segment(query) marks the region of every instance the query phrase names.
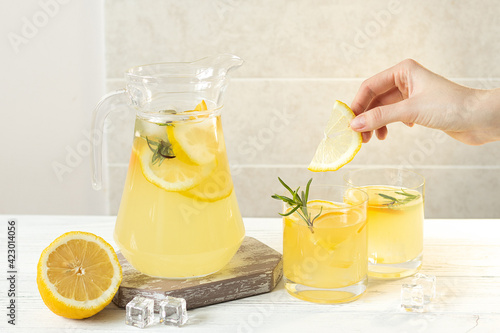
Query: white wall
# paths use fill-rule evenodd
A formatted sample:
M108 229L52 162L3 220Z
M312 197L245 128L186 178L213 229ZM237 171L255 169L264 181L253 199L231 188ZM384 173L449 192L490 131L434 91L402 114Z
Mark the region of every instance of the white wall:
M381 0L377 1L357 0L210 0L106 0L105 14L106 34L107 83L110 90L124 87L123 72L131 66L166 61L190 61L218 53L233 53L245 60L244 65L233 73L233 79L228 87L222 118L226 146L239 205L243 216L276 216L281 207L270 195L283 190L276 177L298 186L313 176L315 183L344 184L343 175L349 170L369 166L412 167L426 178L425 213L428 218L499 218L498 191L500 185L500 141L480 146L467 146L440 132L417 126L410 128L400 123L390 124L388 138L382 142L374 138L363 146L352 162L335 172L315 173L306 170L319 143L333 103L337 99L350 104L363 80L407 58L414 58L428 68L463 85L485 89L500 87L500 26L498 22L499 0L478 1L470 0ZM114 129L109 142L110 208L112 215L118 211L130 155L133 120L112 115ZM279 127L273 122L280 119Z
M103 1L64 0L2 0L0 7L0 85L0 214L103 214L107 212L104 192L96 192L91 189L89 152L90 144L86 134L89 130L92 110L104 92ZM59 172L54 168L59 165Z

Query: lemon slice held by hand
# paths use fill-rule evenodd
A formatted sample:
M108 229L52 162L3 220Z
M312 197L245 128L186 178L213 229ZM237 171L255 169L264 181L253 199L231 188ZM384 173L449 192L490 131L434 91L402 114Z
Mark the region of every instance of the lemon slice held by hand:
M353 131L350 127L350 122L356 116L352 111L344 102L336 101L329 120L324 131L324 137L318 146L315 154L308 168L311 171L317 172L330 171L335 171L350 162L361 148L362 140L361 133Z

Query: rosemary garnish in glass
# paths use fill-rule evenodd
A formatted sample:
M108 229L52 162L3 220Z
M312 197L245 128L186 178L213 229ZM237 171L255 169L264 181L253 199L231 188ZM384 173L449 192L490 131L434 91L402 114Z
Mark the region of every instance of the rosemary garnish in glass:
M172 147L171 143L167 140L167 141L162 140L156 141L149 139L146 135L146 140L149 147L153 153L152 160L151 162L154 166L157 162L159 167L165 159L170 159L175 158Z
M401 200L383 193L378 193L379 196L383 197L383 198L391 201L391 202L384 204L390 207L398 206L399 205L403 205L411 201L419 198L421 194L412 194L407 192L403 189L400 190L402 191L395 191L394 193L405 196Z
M322 211L322 206L319 212L316 216L312 218L311 214L308 212L307 205L310 185L313 179L311 178L308 182L306 186L306 190L299 193L300 187L298 187L294 192L279 176L278 179L283 186L292 194L291 198L284 196L276 194L272 195L272 198L286 202L290 207L294 207L290 211L283 214L279 213L282 216L288 216L296 212L306 223L311 231L314 233L313 226L314 221L321 215Z

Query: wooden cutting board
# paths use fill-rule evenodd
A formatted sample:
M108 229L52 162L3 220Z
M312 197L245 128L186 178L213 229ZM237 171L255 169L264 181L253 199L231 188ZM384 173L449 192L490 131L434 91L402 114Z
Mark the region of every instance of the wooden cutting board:
M128 302L138 295L152 297L159 301L166 296L182 297L186 300L187 308L191 309L269 292L274 289L282 277L282 255L266 245L251 237L245 237L240 248L227 266L218 272L203 278L171 280L151 277L141 273L133 268L126 260L121 253L117 253L123 272L123 277L120 287L113 300L118 307L125 307ZM154 302L156 307L159 302Z

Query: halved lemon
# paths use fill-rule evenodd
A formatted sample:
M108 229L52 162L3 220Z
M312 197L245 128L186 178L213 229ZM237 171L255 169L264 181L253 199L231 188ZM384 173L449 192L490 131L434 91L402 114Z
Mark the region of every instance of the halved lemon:
M40 294L47 307L56 314L67 318L80 319L89 317L99 312L110 302L117 291L122 279L122 270L116 255L112 247L100 237L88 232L73 231L63 234L52 242L41 254L37 268L37 283Z
M311 171L317 172L328 171L336 171L346 164L350 162L361 148L362 140L361 133L353 131L350 127L350 122L355 116L351 109L344 102L336 101L333 107L332 113L324 131L324 137L318 146L315 154L308 168Z
M196 186L204 180L216 167L216 161L214 160L209 163L201 165L192 163L183 150L176 142L171 141L175 158L166 158L160 163L152 163L153 153L144 140L141 137L136 143L134 148L136 149L135 153L140 160L143 174L148 181L157 186L168 191L186 191Z

